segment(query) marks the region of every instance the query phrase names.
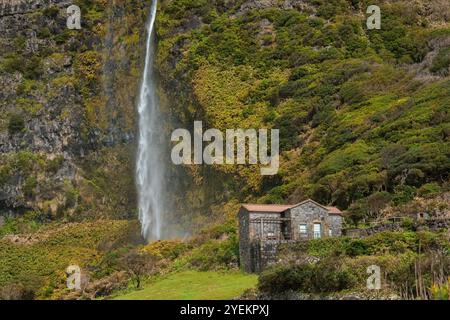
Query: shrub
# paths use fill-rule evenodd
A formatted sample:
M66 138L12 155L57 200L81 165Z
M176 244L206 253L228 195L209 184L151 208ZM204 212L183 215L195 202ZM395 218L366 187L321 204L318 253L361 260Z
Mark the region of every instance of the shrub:
M66 180L64 184L65 184L65 195L66 199L65 206L67 208L75 206L77 204L79 196L79 192L78 191L70 182Z
M431 287L431 289L432 299L437 300L450 300L450 276L447 283L441 285L435 284Z
M33 116L37 114L43 107L40 103L35 100L26 98L19 98L14 101L16 111L17 110L21 110L24 114L25 115L29 116ZM25 89L23 86L20 90Z
M51 32L49 28L47 27L43 27L38 30L37 35L38 37L43 39L50 38L51 36Z
M17 55L10 55L3 60L2 64L2 68L4 72L10 73L19 72L23 74L26 79L33 79L33 80L37 79L42 75L43 71L41 58L39 56L35 55L30 58L27 58L23 56Z
M77 56L75 63L75 67L78 74L85 80L90 84L96 81L99 75L101 68L101 56L98 52L94 51L87 51Z
M47 161L46 166L46 170L52 173L57 173L57 172L61 167L64 161L64 157L60 155L51 160Z
M8 165L1 165L0 168L0 186L4 184L10 179L11 175L11 167Z
M53 39L54 39L57 45L61 45L66 43L70 37L70 33L69 32L65 30L65 31L56 35L55 35Z
M157 256L164 259L168 259L173 260L177 258L188 249L188 245L178 240L167 240L165 241L156 241L149 244L143 248L143 251L149 254Z
M305 264L298 266L278 266L267 270L262 273L259 279L258 287L262 292L272 294L277 294L289 291L296 291L319 294L323 293L336 292L352 288L356 283L356 278L352 275L351 271L346 268L335 258L327 258L315 264Z
M36 165L38 160L39 160L39 156L36 154L30 151L21 151L16 154L14 159L13 168L20 171L24 174L29 174L35 166Z
M4 286L0 288L0 300L33 300L34 298L34 292L30 289L26 288L23 284L19 283L21 284L12 283Z
M439 51L439 52L435 59L434 59L430 68L430 71L437 74L448 75L450 68L450 47L449 47Z
M59 10L59 8L55 6L51 6L46 8L43 10L43 15L48 18L53 19L54 19L58 16Z
M28 211L23 216L15 218L6 218L5 222L0 228L0 237L5 235L12 234L28 233L32 233L36 231L40 228L41 224L46 218L41 212Z
M345 217L352 222L354 226L357 226L361 220L363 220L368 210L367 205L367 201L363 200L358 200L360 201L355 202L350 206L346 212L346 213Z
M25 78L30 79L39 79L43 72L42 62L40 57L38 56L34 56L29 59L21 62L25 65L19 70L23 73Z
M404 218L401 224L404 229L409 230L413 230L414 224L415 224L413 219L409 217Z
M363 240L357 239L352 239L344 243L344 249L346 254L350 256L353 256L364 255L368 254L368 245Z
M38 90L43 90L43 84L40 82L33 80L31 80L25 79L17 88L16 92L18 96L23 95L31 95L33 91ZM20 101L27 101L33 104L33 102L28 99L19 99L15 102ZM36 104L35 100L34 104Z
M414 198L416 191L414 187L406 185L400 185L395 188L395 194L393 198L393 202L397 205L406 203L410 201Z
M9 117L8 128L8 132L11 134L16 134L23 131L25 128L25 121L22 115L18 114L13 114Z
M227 269L234 264L237 265L239 253L239 244L236 235L230 235L228 239L222 241L220 240L211 240L191 251L189 255L183 257L178 261L177 265L184 265L204 271L218 269Z
M32 176L31 176L26 179L25 183L22 188L24 193L27 197L32 197L34 194L36 186L37 188L38 183L36 177Z
M422 185L417 191L417 194L420 196L427 198L431 198L441 193L442 192L442 188L436 183L430 183Z

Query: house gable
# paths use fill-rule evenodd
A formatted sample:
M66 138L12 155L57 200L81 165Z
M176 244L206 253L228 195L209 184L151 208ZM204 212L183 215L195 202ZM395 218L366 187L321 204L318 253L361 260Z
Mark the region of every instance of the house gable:
M328 212L329 211L328 207L322 205L318 203L311 199L308 199L304 201L291 207L291 209L293 209L302 206L307 206L307 205L311 206L315 206L320 208L323 209Z
M304 222L321 221L325 220L329 216L329 211L327 207L321 205L314 201L309 199L292 207L289 211L288 217L299 222Z

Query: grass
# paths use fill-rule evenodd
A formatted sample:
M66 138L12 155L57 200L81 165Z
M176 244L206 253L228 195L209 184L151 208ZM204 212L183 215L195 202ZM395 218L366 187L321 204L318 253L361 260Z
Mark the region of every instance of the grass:
M255 287L257 283L257 276L235 272L222 273L218 272L183 271L169 276L147 285L144 289L115 297L118 300L228 300L236 297L240 295L247 289Z

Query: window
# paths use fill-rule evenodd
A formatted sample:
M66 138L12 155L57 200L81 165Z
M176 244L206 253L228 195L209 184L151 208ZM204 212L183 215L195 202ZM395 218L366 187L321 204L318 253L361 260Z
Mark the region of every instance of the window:
M276 240L277 237L276 236L274 232L268 232L267 235L267 240Z
M305 224L300 224L299 227L299 232L300 236L306 236L307 234L307 225Z
M329 237L332 237L333 235L333 233L331 229L329 229Z
M315 223L314 226L314 239L322 238L321 237L321 224L319 223Z

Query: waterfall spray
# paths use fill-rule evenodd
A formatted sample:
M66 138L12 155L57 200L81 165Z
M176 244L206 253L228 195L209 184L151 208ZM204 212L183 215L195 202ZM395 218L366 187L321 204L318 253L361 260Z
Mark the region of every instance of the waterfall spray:
M156 93L153 68L154 56L154 47L153 43L154 27L157 9L157 0L153 0L147 30L147 34L145 64L140 91L138 104L139 122L139 141L136 168L136 177L138 193L139 217L141 223L142 235L148 241L162 239L163 213L165 203L163 190L164 188L164 162L161 155L163 150L161 145L162 127L162 116L160 112Z

